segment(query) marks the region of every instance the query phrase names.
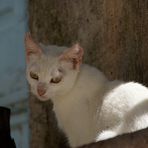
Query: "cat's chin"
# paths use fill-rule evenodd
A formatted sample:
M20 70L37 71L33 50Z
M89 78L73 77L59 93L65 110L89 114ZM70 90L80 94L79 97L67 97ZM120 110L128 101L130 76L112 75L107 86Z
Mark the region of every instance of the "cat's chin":
M48 97L44 96L41 97L39 96L36 97L41 101L48 101L50 99Z

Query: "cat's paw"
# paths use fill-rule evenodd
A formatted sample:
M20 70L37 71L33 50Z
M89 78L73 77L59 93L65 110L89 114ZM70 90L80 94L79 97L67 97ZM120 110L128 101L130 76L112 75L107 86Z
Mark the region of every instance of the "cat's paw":
M117 135L117 133L113 131L103 131L97 136L96 141L96 142L104 140L118 136Z

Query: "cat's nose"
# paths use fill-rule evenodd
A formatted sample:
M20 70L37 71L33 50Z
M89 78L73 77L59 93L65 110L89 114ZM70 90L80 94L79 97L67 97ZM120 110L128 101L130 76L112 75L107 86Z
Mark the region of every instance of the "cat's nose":
M41 83L40 83L37 88L38 95L41 96L42 96L46 93L46 89L45 84Z
M37 89L37 93L38 91L39 96L43 96L46 92L46 90L44 89Z

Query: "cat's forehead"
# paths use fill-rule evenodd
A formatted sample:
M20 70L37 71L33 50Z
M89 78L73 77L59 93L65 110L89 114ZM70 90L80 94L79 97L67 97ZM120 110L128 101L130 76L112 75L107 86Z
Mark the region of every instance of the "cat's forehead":
M58 58L57 57L53 57L48 55L49 56L42 55L44 56L42 56L37 60L32 62L29 67L31 67L29 68L36 72L41 72L46 70L47 71L51 71L49 70L56 69L54 68L58 66Z
M47 64L52 65L57 62L58 58L59 57L48 55L42 55L40 59L39 58L39 63L43 64Z

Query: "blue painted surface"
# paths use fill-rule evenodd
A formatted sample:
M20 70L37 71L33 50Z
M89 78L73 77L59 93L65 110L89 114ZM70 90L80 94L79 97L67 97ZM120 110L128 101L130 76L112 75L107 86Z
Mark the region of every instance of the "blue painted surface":
M18 148L28 148L29 146L29 138L28 117L28 111L27 106L28 108L27 101L28 103L27 86L25 76L25 58L24 39L24 35L27 29L27 0L0 0L0 106L6 106L10 108L12 112L11 117L11 128L12 136L14 137L16 144Z

